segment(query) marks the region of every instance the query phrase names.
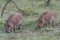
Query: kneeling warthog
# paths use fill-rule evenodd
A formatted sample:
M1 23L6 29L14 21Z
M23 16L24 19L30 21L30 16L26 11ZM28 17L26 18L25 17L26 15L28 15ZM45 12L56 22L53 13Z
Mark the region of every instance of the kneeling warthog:
M14 14L10 15L5 24L6 28L6 30L4 30L8 33L11 32L12 28L14 31L15 33L16 28L18 28L16 27L20 28L20 24L21 24L23 17L23 15L19 12L15 12ZM18 27L18 26L19 26L19 27Z
M44 12L42 15L41 14L38 20L38 27L40 28L44 26L46 26L47 28L48 23L51 23L53 28L55 23L54 22L55 18L55 14L54 11L51 10L49 11Z

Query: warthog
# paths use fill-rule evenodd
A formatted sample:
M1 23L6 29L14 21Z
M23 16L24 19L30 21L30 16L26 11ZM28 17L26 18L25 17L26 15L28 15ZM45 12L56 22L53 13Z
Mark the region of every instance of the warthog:
M47 26L49 22L50 23L52 24L52 26L53 28L55 23L54 22L55 18L55 14L54 11L51 10L49 11L44 12L42 15L41 14L38 20L38 27L40 28L44 26Z
M9 32L7 33L11 32L12 28L14 31L14 33L18 25L19 26L20 26L21 22L22 22L23 16L20 12L17 12L15 13L11 15L10 15L5 24L6 28L6 32ZM21 27L19 27L19 28L20 28Z

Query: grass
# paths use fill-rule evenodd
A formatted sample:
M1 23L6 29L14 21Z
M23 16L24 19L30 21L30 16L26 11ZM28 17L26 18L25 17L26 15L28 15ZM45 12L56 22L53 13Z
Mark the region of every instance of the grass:
M39 1L41 0L36 1L38 0L12 0L16 2L19 7L20 8L27 11L26 12L26 13L31 14L32 14L34 10L34 15L32 15L24 16L24 17L23 21L21 25L21 29L16 31L16 33L12 33L14 32L8 34L6 33L5 32L5 25L4 27L5 22L9 16L9 15L13 13L17 10L19 9L16 9L14 5L11 3L8 4L6 8L6 12L5 10L3 18L0 18L0 40L60 40L60 27L59 26L55 26L55 28L53 28L50 26L46 27L48 28L45 27L40 29L36 29L37 27L37 20L39 16L40 15L44 12L50 9L51 7L54 11L55 9L56 15L56 21L55 19L56 23L58 23L60 26L60 1L58 1L52 0L50 4L50 6L46 7L44 1L43 0ZM5 2L5 0L0 0L0 12L1 14L1 10ZM35 14L36 13L38 14ZM25 13L25 15L26 15L26 14Z

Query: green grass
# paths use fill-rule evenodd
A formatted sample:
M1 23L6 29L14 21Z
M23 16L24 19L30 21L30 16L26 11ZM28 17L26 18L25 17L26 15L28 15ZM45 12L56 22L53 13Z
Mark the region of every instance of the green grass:
M43 0L39 1L41 0L12 0L16 2L16 3L19 7L19 8L24 10L25 12L24 18L22 24L21 25L21 29L16 31L16 33L12 33L14 32L8 34L6 33L5 32L5 26L4 25L6 21L10 14L11 14L18 10L19 9L15 8L15 6L11 3L8 4L5 10L6 10L4 13L4 14L3 18L0 18L0 40L60 40L60 26L54 26L56 27L54 28L50 27L52 26L48 26L46 29L46 27L39 29L37 27L37 20L39 16L40 15L44 12L51 9L51 7L54 11L55 9L56 15L56 21L55 19L56 23L58 23L60 25L60 1L58 1L52 0L50 4L50 6L46 7L44 1ZM1 14L1 10L6 1L7 0L0 0L0 12ZM29 14L28 15L28 16L25 15ZM32 15L33 14L35 15Z

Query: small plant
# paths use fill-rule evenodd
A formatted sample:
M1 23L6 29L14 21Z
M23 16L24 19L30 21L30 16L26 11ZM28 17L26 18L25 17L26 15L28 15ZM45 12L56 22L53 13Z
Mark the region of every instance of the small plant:
M33 13L33 9L28 7L27 7L23 9L25 13L25 15L31 15Z

